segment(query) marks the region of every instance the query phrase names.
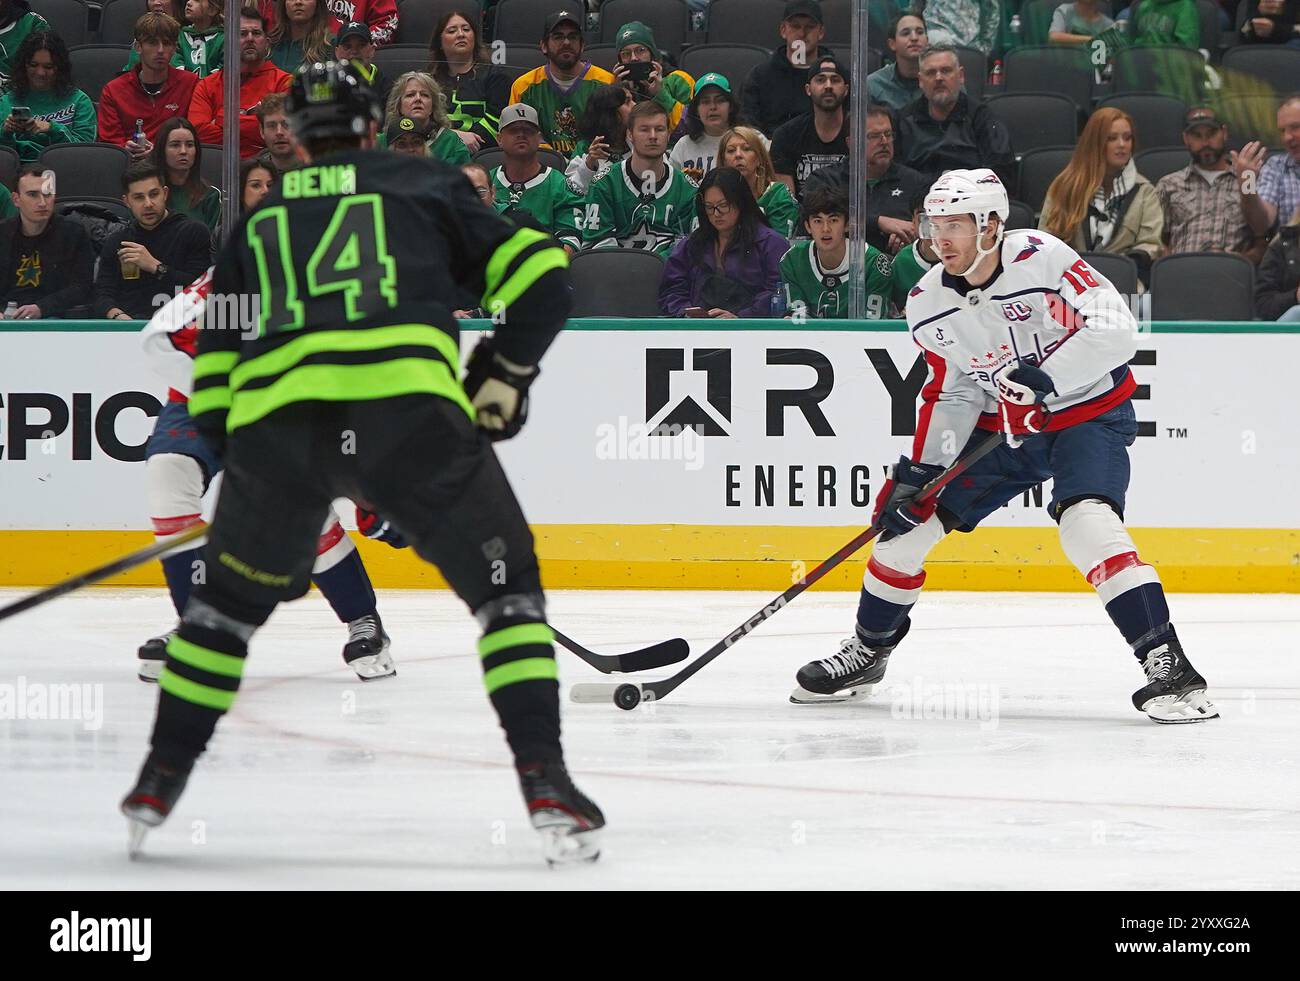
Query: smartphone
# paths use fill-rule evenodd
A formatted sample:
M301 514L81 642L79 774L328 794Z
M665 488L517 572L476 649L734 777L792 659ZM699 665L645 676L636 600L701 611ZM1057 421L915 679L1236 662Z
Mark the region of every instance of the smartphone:
M703 307L688 307L683 312L685 317L692 318L708 318L708 313Z
M653 63L637 61L625 64L624 66L627 70L629 80L635 83L645 83L654 69Z
M28 122L32 117L32 113L30 107L24 106L18 106L16 105L12 107L11 113L15 120L21 122Z

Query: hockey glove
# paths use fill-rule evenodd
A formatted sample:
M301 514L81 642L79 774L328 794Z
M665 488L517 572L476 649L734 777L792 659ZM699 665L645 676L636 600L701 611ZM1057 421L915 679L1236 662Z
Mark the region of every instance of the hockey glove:
M913 462L903 455L893 468L890 476L878 494L872 518L872 525L902 536L927 521L934 514L938 495L923 503L914 502L922 487L943 473L944 467Z
M487 433L492 441L507 440L518 434L527 418L529 402L528 389L539 373L537 366L523 366L512 363L497 353L493 339L484 337L476 346L467 364L464 382L465 390L476 412L477 425Z
M1020 435L1041 433L1046 427L1050 413L1042 403L1045 397L1055 391L1053 382L1048 374L1040 368L1032 365L1021 364L1016 367L995 377L995 382L999 395L999 409L1004 431L1008 437L1008 442L1013 448L1020 445Z
M399 531L386 519L374 512L357 505L356 510L356 520L358 529L365 537L383 542L396 549L407 548L408 544Z

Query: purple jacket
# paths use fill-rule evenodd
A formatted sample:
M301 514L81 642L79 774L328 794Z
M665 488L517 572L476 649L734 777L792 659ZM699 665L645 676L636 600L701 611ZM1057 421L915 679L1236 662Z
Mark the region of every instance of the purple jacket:
M724 256L723 275L748 287L755 294L751 305L730 311L740 317L770 317L771 299L780 284L779 262L790 246L785 238L765 225L757 226L755 242L747 252L741 253L734 247ZM711 305L700 300L701 290L707 278L717 272L714 249L708 247L697 257L689 254L689 236L677 242L668 260L659 289L659 305L667 316L680 317L689 306L707 307Z

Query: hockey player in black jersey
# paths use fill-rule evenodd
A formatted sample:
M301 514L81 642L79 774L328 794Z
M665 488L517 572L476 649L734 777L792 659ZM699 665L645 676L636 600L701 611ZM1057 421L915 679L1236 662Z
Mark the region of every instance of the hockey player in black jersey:
M151 748L136 785L122 803L135 853L147 829L163 823L238 689L250 639L278 603L306 592L320 526L333 497L367 501L426 560L435 564L478 619L483 679L515 760L528 812L550 863L595 859L603 814L571 784L561 749L557 671L531 533L489 442L516 434L527 416L529 385L570 308L566 254L550 237L511 225L483 206L460 171L431 160L371 150L380 110L376 98L347 68L329 63L304 66L290 94L290 119L306 166L286 174L277 189L236 227L217 262L194 367L190 412L201 431L225 449L226 475L209 534L207 581L195 589L168 648ZM459 288L473 288L501 326L472 352L463 385L458 376L458 330L451 310ZM259 299L250 321L247 304L229 298Z

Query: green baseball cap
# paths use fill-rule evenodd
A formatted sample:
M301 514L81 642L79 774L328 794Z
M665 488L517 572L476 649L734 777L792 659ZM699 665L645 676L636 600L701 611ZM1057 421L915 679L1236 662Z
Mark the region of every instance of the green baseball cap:
M695 81L695 94L701 93L702 89L708 86L714 86L719 88L725 92L731 93L731 86L729 80L724 76L715 72L710 72L703 75Z
M657 55L658 51L652 31L647 25L639 21L633 21L625 24L619 29L616 35L616 53L633 44L641 44L647 47L652 53Z

